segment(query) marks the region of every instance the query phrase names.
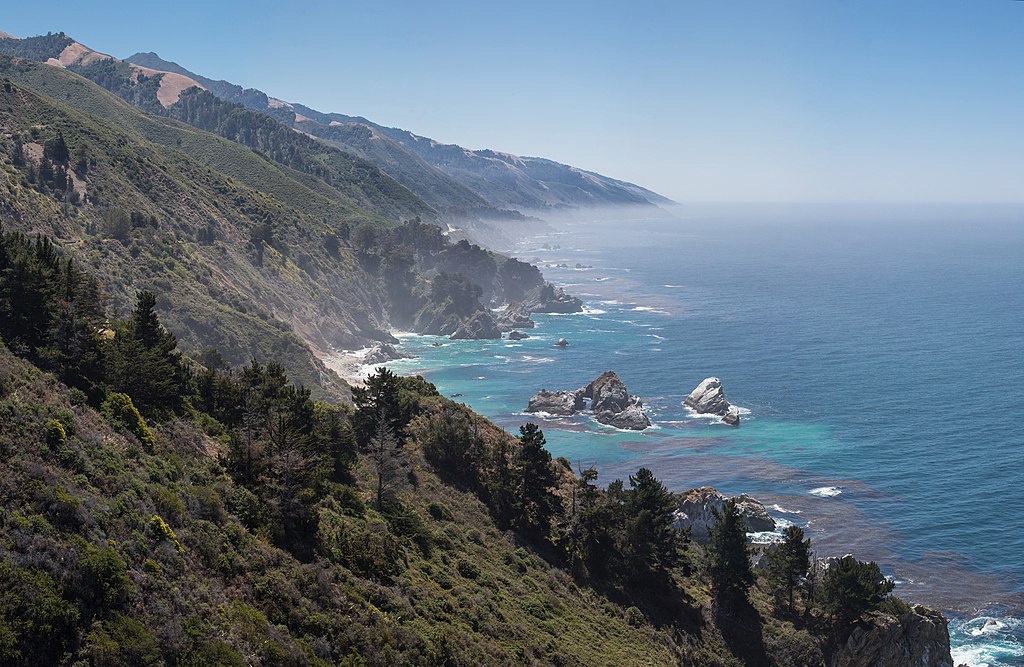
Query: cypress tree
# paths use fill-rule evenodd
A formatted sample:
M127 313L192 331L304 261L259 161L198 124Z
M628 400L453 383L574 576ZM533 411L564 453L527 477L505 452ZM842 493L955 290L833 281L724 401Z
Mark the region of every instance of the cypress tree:
M729 610L747 599L747 593L754 580L747 543L744 523L734 501L728 500L722 513L715 512L718 521L710 530L709 555L709 572L716 601Z

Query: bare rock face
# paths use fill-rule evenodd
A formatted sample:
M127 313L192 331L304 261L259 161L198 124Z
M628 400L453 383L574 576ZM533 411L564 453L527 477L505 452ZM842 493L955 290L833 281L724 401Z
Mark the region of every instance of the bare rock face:
M628 407L630 397L626 386L614 371L607 371L585 387L583 397L591 400L591 409L596 413L605 411L620 412Z
M399 352L394 346L386 343L380 343L373 346L363 358L363 364L381 364L400 359L410 358L410 356Z
M711 414L723 416L728 413L730 406L725 397L720 379L716 377L710 377L703 380L689 395L684 401L684 405L701 414Z
M643 430L651 426L651 422L644 409L641 399L635 396L630 396L626 407L619 411L607 410L595 413L595 419L600 423L626 430Z
M702 544L708 543L711 528L717 524L718 520L714 513L722 514L728 498L712 487L702 487L688 491L675 515L674 527L680 530L689 529L693 540ZM737 508L744 520L746 531L751 532L773 531L777 523L769 516L762 503L744 494L733 499L737 504Z
M531 292L524 301L522 305L529 313L577 313L583 310L582 301L578 298L567 294L560 288L555 288L552 284L548 283Z
M530 318L530 314L521 303L512 303L507 306L505 310L501 312L496 316L495 320L498 327L502 332L511 331L517 329L531 329L535 327L535 322Z
M558 391L552 392L543 389L528 401L527 413L545 413L555 415L572 415L584 409L585 405L581 390L571 391Z
M871 618L866 625L856 627L845 643L832 657L829 667L953 667L950 649L947 620L939 612L916 604L911 610L897 617L882 614Z
M453 340L460 339L496 339L501 338L501 333L497 326L492 315L488 312L480 310L462 321L456 330L449 338Z

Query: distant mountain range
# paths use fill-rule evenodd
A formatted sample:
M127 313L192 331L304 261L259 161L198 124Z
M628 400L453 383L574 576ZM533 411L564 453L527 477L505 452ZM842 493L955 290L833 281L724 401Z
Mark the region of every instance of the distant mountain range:
M265 113L299 130L313 135L371 161L433 206L442 210L490 207L537 211L561 207L670 204L670 200L640 186L539 157L526 157L490 150L470 150L454 144L444 144L399 128L386 127L362 117L322 112L302 104L276 99L257 89L247 89L223 80L217 81L192 72L149 51L132 55L125 60L139 66L189 77L222 99Z
M0 36L0 52L74 69L107 63L109 67L123 62L129 66L128 75L137 80L139 75L160 78L154 101L166 108L177 103L182 92L194 87L205 89L218 98L258 112L371 163L406 188L443 217L456 220L464 217L507 218L509 209L524 212L541 212L553 209L619 205L642 206L672 203L667 198L634 184L542 158L518 156L491 150L471 150L452 144L443 144L398 128L390 128L361 117L322 112L304 105L276 99L261 91L200 75L150 52L135 54L122 61L92 49L60 33L22 39Z

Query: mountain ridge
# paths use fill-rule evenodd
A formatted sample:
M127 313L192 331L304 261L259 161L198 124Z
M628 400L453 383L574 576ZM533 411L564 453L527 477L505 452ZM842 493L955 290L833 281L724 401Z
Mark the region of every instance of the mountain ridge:
M320 111L299 103L287 102L253 89L246 89L225 81L214 82L152 52L130 55L125 61L189 75L204 83L209 82L213 93L270 114L298 129L310 130L313 123L325 129L312 131L315 135L329 134L329 128L352 123L363 125L394 141L480 197L493 207L539 212L564 207L623 205L643 206L674 203L670 199L637 185L545 158L520 156L490 149L467 149L456 144L445 144L400 128L387 127L363 117ZM450 156L460 151L469 159L460 167L450 164ZM359 149L344 141L337 141L341 145ZM493 164L495 159L504 163L504 168ZM548 172L546 177L538 177L544 168Z

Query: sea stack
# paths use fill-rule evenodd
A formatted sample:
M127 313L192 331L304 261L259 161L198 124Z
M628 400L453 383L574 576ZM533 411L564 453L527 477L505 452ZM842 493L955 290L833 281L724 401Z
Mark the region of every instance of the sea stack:
M726 400L720 379L716 377L707 377L684 400L683 404L700 414L708 414L720 416L724 423L738 427L740 420L739 410Z
M624 430L642 431L652 425L639 397L630 395L625 385L614 371L607 371L586 386L574 391L563 391L551 392L543 389L530 400L526 412L533 413L541 412L556 415L571 415L581 411L586 407L585 400L590 400L590 408L594 419L600 423Z

